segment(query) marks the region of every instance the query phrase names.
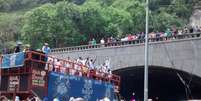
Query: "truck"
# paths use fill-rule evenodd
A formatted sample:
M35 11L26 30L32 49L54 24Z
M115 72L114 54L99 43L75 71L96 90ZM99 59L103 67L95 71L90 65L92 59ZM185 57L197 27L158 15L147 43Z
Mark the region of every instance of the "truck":
M120 77L117 75L100 72L96 70L89 70L87 66L79 64L75 62L58 58L44 54L43 52L35 51L28 51L26 52L22 52L10 54L5 54L1 56L0 60L0 101L7 101L9 100L14 101L18 100L23 101L52 101L57 98L60 101L69 101L70 99L74 99L79 98L85 101L99 101L102 99L107 98L111 101L115 101L118 99L120 82ZM55 64L55 61L60 61L61 64ZM75 69L79 67L82 69ZM65 65L68 64L68 66Z

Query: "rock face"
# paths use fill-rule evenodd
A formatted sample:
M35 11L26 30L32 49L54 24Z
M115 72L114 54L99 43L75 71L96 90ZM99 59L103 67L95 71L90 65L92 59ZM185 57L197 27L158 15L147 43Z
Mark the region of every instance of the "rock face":
M193 14L190 19L190 25L193 26L201 26L201 9L198 9L194 10Z

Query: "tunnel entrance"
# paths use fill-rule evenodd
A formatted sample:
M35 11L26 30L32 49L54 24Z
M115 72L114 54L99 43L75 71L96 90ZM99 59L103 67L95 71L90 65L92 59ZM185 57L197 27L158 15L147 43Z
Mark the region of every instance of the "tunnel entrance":
M153 101L177 101L191 99L201 99L201 78L195 76L188 73L172 69L165 68L159 67L153 67L153 66L149 68L149 98L153 99ZM135 94L135 98L140 101L144 100L143 99L144 89L144 68L142 67L135 67L131 68L117 70L113 72L121 76L121 86L120 93L125 100L128 101L132 96L133 91ZM185 82L186 84L183 83Z

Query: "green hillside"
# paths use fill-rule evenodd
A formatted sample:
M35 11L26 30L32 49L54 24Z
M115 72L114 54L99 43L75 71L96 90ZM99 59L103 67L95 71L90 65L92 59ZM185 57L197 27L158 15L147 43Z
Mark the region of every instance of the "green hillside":
M20 39L21 30L23 17L26 12L32 9L40 6L48 2L50 2L50 0L16 0L0 0L0 33L0 49L4 48L2 47L7 47L12 48L15 44L18 39Z
M1 34L0 45L0 50L4 47L11 47L18 40L31 44L35 48L40 48L43 42L47 42L51 44L51 47L59 47L77 45L82 44L86 44L92 37L98 40L103 37L107 37L111 36L116 37L121 37L129 33L135 33L144 31L145 21L145 12L144 7L145 5L144 0L0 0L0 30ZM150 31L163 31L173 26L182 27L187 24L190 16L192 12L194 5L200 3L199 0L151 0L150 5Z

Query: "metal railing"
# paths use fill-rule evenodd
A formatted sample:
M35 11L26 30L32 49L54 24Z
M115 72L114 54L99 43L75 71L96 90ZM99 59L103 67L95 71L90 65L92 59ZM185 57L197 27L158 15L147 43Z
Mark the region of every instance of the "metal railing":
M71 47L57 48L51 50L51 53L62 52L78 51L85 50L94 49L105 48L116 47L129 45L133 45L144 44L145 40L143 39L136 39L138 40L126 41L120 41L109 43L102 44L92 45L87 45L75 46ZM197 32L199 33L184 34L180 35L176 35L168 37L161 37L153 38L149 38L149 42L151 43L158 42L163 42L175 40L191 39L194 38L201 38L201 32Z
M113 74L108 73L94 69L91 69L85 65L78 63L75 61L70 60L66 60L50 56L48 56L43 53L35 51L27 51L25 54L24 68L20 68L4 69L0 68L1 72L1 75L7 76L11 75L15 75L30 74L33 72L33 68L39 68L46 71L52 71L54 72L67 74L77 76L85 77L90 79L99 80L112 83L114 85L119 87L120 85L120 76ZM59 64L56 63L56 61L59 61ZM45 85L46 89L47 87L47 83ZM47 81L47 77L45 77L46 81ZM29 87L31 87L30 85Z
M50 56L47 56L44 54L33 51L29 51L28 53L27 51L27 57L26 61L31 60L31 62L35 62L39 63L44 66L47 71L53 71L58 73L62 73L76 76L80 76L92 79L105 81L114 84L114 85L119 87L120 85L120 76L113 74L111 74L99 71L94 69L90 69L85 65L77 63L74 61L70 60L66 60ZM56 64L56 60L60 60L58 61L62 64ZM32 57L36 55L38 55L38 57ZM51 61L49 60L48 59L48 58L52 60ZM37 67L39 66L35 66L33 67ZM67 66L68 65L70 66Z

